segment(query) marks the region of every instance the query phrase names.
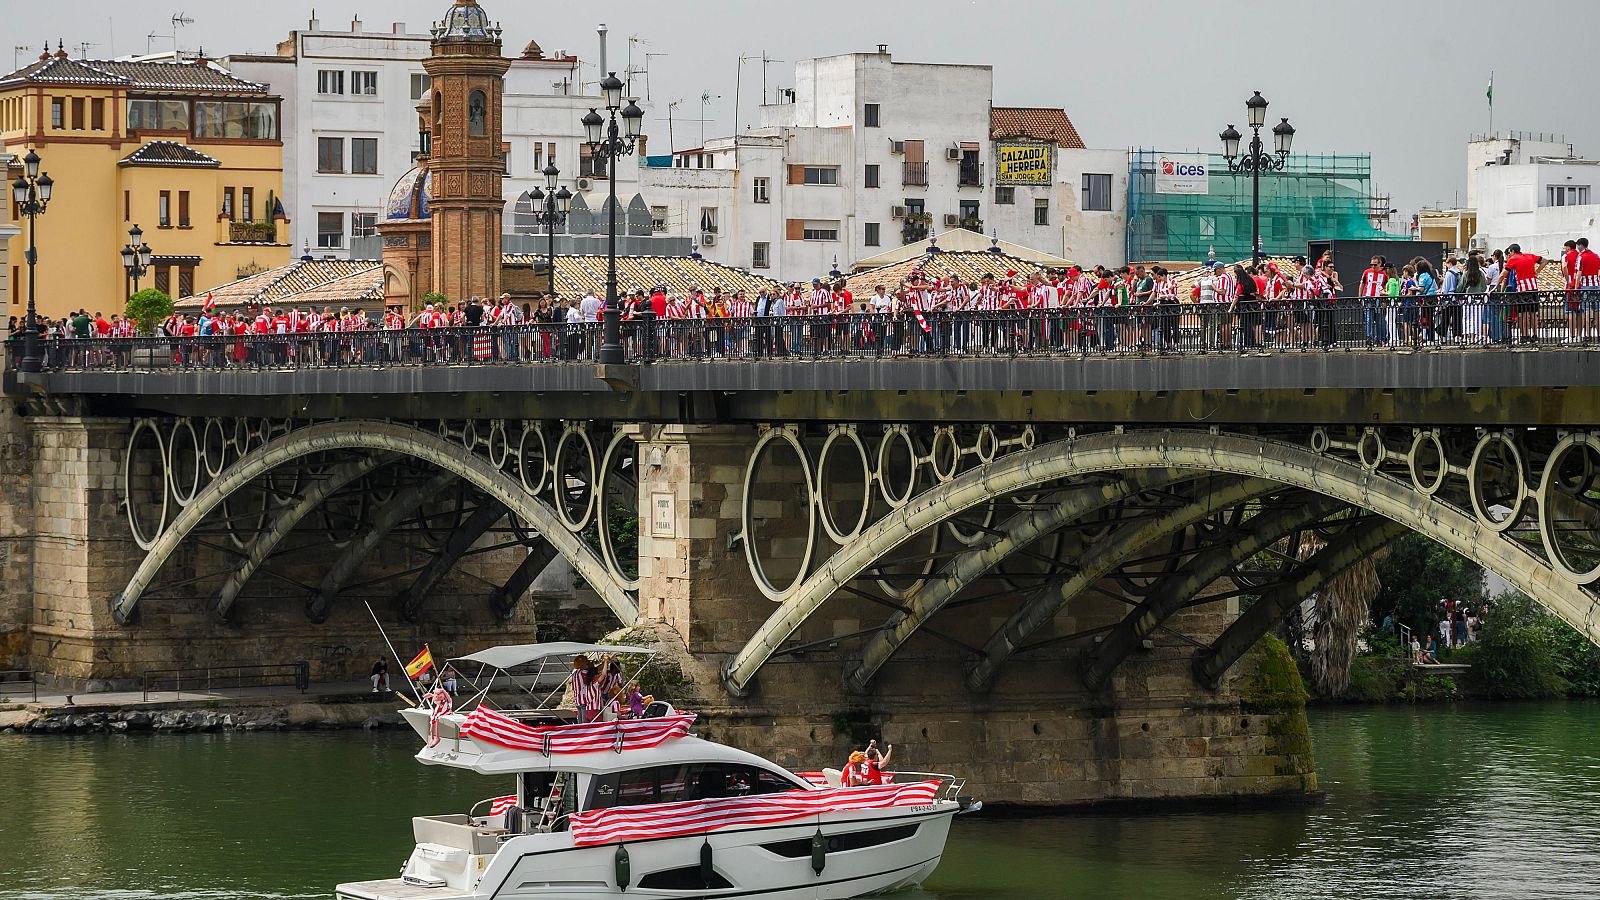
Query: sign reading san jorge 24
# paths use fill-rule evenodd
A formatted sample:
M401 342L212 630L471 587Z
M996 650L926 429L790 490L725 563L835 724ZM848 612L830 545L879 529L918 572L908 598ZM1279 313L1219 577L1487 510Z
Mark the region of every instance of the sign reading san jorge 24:
M996 184L1051 184L1051 164L1050 145L1041 143L1003 143L996 146Z

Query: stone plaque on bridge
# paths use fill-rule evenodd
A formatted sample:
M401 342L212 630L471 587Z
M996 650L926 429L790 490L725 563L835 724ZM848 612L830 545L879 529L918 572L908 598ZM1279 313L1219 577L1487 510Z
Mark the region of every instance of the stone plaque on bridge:
M651 536L656 537L672 538L676 536L675 496L671 493L663 492L651 494Z

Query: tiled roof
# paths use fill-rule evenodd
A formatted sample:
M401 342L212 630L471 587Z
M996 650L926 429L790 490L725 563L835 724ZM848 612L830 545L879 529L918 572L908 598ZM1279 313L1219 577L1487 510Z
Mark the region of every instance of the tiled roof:
M871 293L876 285L881 284L892 291L902 281L918 269L928 280L956 278L965 283L978 282L984 274L992 274L998 279L1004 279L1008 272L1015 272L1019 277L1026 278L1043 267L1028 261L1001 253L966 251L947 251L860 272L846 278L847 288L856 297L863 297Z
M147 143L119 161L119 166L212 167L220 167L220 161L176 141L162 140Z
M53 56L47 60L41 59L0 79L0 87L23 83L64 84L94 84L122 86L137 90L248 94L265 95L268 89L266 85L244 80L208 63L111 60L79 60Z
M1022 138L1055 143L1060 147L1071 149L1085 149L1085 144L1063 109L1026 107L992 107L991 112L990 140L998 140Z
M649 290L663 284L670 293L681 293L697 287L708 292L719 286L728 292L743 290L751 294L778 286L776 281L739 269L701 259L664 256L624 256L618 258L618 279L620 291ZM557 255L556 260L557 289L564 294L579 294L590 291L603 295L605 288L606 258L598 255ZM505 254L506 265L533 266L544 262L545 256L537 254Z
M252 304L299 303L297 295L364 271L374 271L381 284L381 264L371 260L298 260L177 300L178 307L200 307L208 295L213 296L217 306L227 308Z

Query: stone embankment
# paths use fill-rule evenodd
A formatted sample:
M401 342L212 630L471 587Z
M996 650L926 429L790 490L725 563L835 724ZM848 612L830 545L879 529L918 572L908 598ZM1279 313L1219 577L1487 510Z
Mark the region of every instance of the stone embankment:
M387 702L368 702L361 698L313 698L304 702L272 703L254 699L247 701L212 700L133 706L80 705L68 706L23 705L0 709L0 732L66 735L96 733L168 733L177 734L234 731L254 732L295 730L405 728L391 697Z

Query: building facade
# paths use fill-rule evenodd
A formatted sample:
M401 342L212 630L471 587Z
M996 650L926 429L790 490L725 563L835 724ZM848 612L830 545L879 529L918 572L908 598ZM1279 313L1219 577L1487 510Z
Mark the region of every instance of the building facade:
M762 106L759 126L657 159L641 171L641 191L651 206L658 231L695 240L707 258L793 280L806 279L950 229L965 228L1057 255L1091 254L1099 261L1120 262L1124 191L1116 187L1127 171L1125 152L1088 151L1062 110L993 107L991 66L897 63L883 45L875 53L855 53L803 61L795 66L795 88L779 92L780 101ZM1082 187L1091 173L1094 203L1085 208Z
M22 258L19 252L14 264L10 252L11 239L22 231L19 224L13 220L12 183L18 173L11 171L16 158L13 154L0 153L0 175L4 175L4 183L0 185L0 218L0 308L7 310L7 315L25 315L25 297L12 290L19 278L18 272Z
M283 188L279 101L264 85L239 78L204 59L184 63L72 59L60 50L0 79L0 150L18 157L33 149L56 184L48 211L38 219L37 303L41 315L58 317L81 307L108 314L120 311L131 287L119 255L132 226L139 225L153 251L153 266L140 286L156 287L176 296L193 293L196 285L221 283L287 261L290 252L283 232L289 220L281 199ZM13 298L26 298L29 272L10 262ZM20 263L25 235L10 236L9 258Z
M1565 241L1585 237L1600 240L1600 198L1595 192L1600 179L1600 161L1577 156L1572 145L1555 136L1514 133L1478 138L1468 143L1468 198L1475 206L1476 230L1469 243L1473 249L1487 250L1502 249L1515 242L1526 250L1552 259L1560 256Z

